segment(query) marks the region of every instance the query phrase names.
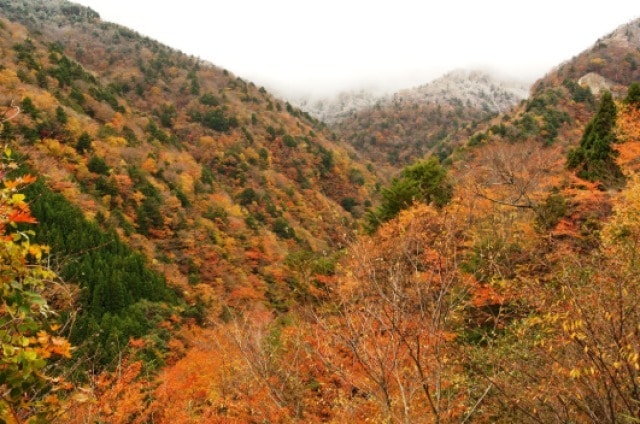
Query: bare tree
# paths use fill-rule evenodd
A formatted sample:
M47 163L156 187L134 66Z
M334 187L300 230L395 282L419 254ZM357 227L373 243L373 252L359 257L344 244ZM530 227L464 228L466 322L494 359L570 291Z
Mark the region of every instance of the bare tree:
M462 309L467 289L465 282L457 269L457 246L461 228L455 214L439 214L429 207L422 205L402 214L399 219L382 228L375 237L361 239L351 246L351 274L346 276L335 294L335 301L339 302L339 310L331 316L320 319L321 324L331 336L334 344L349 354L354 366L339 369L343 378L365 395L378 401L384 419L400 422L447 422L459 419L467 401L465 394L453 387L453 382L462 379L459 357L453 343L462 320Z

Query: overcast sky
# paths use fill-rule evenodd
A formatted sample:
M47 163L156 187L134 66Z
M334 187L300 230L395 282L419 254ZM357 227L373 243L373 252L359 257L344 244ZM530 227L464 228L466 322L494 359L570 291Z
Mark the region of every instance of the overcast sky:
M479 68L496 71L514 79L533 80L542 76L553 67L579 53L620 25L640 16L640 4L633 0L580 1L546 0L525 1L509 0L265 0L78 0L99 13L102 19L121 24L173 47L211 62L245 79L284 95L311 93L327 94L348 88L373 87L392 89L406 88L425 83L451 70L459 68Z

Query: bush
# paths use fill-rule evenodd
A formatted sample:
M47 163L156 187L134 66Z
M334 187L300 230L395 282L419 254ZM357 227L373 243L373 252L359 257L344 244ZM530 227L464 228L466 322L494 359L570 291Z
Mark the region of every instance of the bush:
M87 165L88 169L92 172L101 175L107 175L109 172L109 168L104 159L98 156L92 156Z

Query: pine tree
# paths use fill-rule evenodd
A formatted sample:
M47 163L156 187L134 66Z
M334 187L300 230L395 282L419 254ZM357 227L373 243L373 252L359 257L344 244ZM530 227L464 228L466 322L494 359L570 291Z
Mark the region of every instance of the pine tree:
M567 160L567 168L574 170L579 177L590 181L599 181L608 186L618 186L625 180L621 170L615 160L617 153L612 146L617 140L614 130L617 116L617 109L610 92L604 92L598 110L586 127L579 146L568 153Z
M77 152L81 154L82 154L86 151L90 150L92 141L90 136L85 130L80 136L77 141L76 147L75 147Z
M373 233L383 223L392 219L415 202L421 202L441 207L447 204L452 196L452 187L448 180L446 170L434 156L426 161L418 162L404 168L400 177L393 179L390 185L382 190L382 202L376 210L368 212L366 228L368 232Z
M624 104L630 105L637 108L640 108L640 83L634 81L629 87L627 95L624 100Z

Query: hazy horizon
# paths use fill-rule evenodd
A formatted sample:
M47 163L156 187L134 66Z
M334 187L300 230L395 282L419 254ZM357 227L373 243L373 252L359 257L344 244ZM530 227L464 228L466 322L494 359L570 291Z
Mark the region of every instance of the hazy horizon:
M365 88L388 92L424 84L455 69L481 69L518 82L532 83L555 67L593 45L598 39L638 16L638 8L626 1L610 0L605 8L594 2L581 2L578 7L548 0L517 4L500 0L492 0L482 3L460 0L429 6L420 1L400 0L361 1L329 0L303 3L290 0L263 1L251 0L203 3L195 0L184 0L180 3L122 0L79 0L80 4L86 5L98 12L103 20L118 23L184 52L201 58L285 97L309 95L329 96L338 92Z

